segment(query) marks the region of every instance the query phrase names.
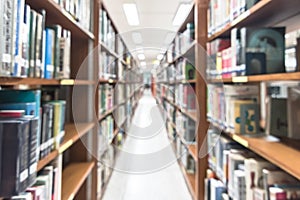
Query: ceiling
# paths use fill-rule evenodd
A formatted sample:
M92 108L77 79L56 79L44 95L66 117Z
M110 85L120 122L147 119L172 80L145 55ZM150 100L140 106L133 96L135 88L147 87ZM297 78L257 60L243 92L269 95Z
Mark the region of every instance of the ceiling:
M172 22L180 3L192 3L192 0L123 0L102 0L119 33L134 57L138 60L136 55L143 53L146 57L147 68L152 68L158 54L165 52L168 46L175 36L175 35L180 26L173 26ZM137 7L140 24L137 26L129 26L123 9L123 3L131 3L135 2Z

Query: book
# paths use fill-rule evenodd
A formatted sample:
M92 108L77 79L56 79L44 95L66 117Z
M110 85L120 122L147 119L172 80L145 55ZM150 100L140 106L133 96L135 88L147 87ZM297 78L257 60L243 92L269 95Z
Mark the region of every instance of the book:
M288 125L287 114L288 116L287 109L287 99L285 98L276 98L268 97L267 100L267 105L266 124L266 133L271 135L278 136L282 136L286 137L288 132Z
M1 119L0 121L1 149L0 154L1 162L1 171L0 173L1 183L6 183L0 185L0 196L4 197L8 197L13 196L25 191L28 186L28 149L30 122L23 120L19 120ZM11 152L8 154L4 152Z
M47 28L52 28L50 29L54 30L54 53L53 57L54 61L54 77L56 78L60 68L60 43L62 32L62 28L61 26L56 24L57 25L47 26Z
M45 10L42 10L41 13L37 13L36 15L36 19L35 44L35 50L34 65L35 63L34 72L34 77L41 78L45 77L44 76L44 72L43 49L44 48L43 43L43 31L45 28L45 20L46 14Z
M14 10L15 6L13 1L5 0L6 1L1 1L1 8L0 10L3 14L0 19L1 24L0 29L3 34L0 35L0 41L1 39L0 46L1 44L0 53L0 65L1 63L0 74L2 76L10 76L12 75L13 55L14 54L13 49L14 42L13 39L13 30L14 30L13 26Z
M44 71L44 78L49 79L55 78L54 77L54 63L55 45L55 34L54 30L50 28L46 28L45 31L45 40L46 38L45 47L45 54Z
M30 21L29 38L29 43L30 41L29 50L29 64L28 77L34 77L35 73L35 66L36 48L36 34L37 16L37 12L36 12L33 10L31 10L30 13Z
M241 30L241 63L246 64L247 54L260 53L265 54L266 65L265 72L266 74L275 73L280 73L285 72L284 56L285 46L285 37L284 39L285 31L285 27L258 28L254 28L244 27ZM262 67L254 71L256 72L248 75L259 74L265 73L264 72L263 64L261 58L255 57L256 61L262 62L258 65L255 65ZM246 73L248 68L251 66L251 61L246 67Z
M269 188L274 186L275 184L278 185L282 184L286 185L299 186L300 184L300 182L295 178L283 171L276 169L269 169L265 168L262 172L263 172L263 187L265 191L265 198L266 200L270 200L270 193Z
M60 39L60 49L59 70L57 73L57 74L56 78L61 79L65 78L66 79L70 78L70 73L71 69L70 65L71 47L71 32L67 30L62 30L62 36Z
M15 44L14 51L14 69L13 76L21 77L21 71L23 63L22 62L22 35L21 35L24 18L24 14L25 0L16 0L15 16L14 29L14 40Z
M300 87L289 87L288 90L288 95L287 106L288 118L287 116L288 122L288 132L287 136L290 138L295 139L300 139L299 129L300 121L298 117L298 116L300 112L299 101L300 103Z
M259 191L258 190L256 195L255 192L256 194L255 190L258 188L263 188L261 181L263 179L263 175L262 171L264 168L268 168L270 169L275 168L275 166L268 162L260 158L248 158L244 160L245 170L246 190L246 198L247 200L251 200L255 197L253 196L259 195Z
M240 133L244 135L252 135L252 136L261 134L260 133L259 124L260 112L259 108L259 104L255 103L251 104L244 104L240 105L240 118L241 122L240 129Z

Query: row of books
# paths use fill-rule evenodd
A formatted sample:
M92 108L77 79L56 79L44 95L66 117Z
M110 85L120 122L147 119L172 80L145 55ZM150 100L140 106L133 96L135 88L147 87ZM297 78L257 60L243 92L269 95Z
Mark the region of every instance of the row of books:
M165 54L165 56L162 61L167 63L172 63L175 59L175 58L184 53L185 53L193 42L195 37L195 30L194 23L187 23L186 26L185 30L181 33L177 34L167 50Z
M211 129L208 132L209 161L209 166L211 170L208 170L207 178L205 182L206 194L206 199L237 199L254 200L289 199L299 199L300 195L300 181L280 169L269 162L259 157L235 142L220 135L218 131Z
M91 30L92 25L91 22L92 13L91 10L93 4L91 0L54 0L57 4L71 15L75 21L79 22L79 23L83 28L87 30Z
M179 160L187 174L195 174L196 170L196 164L194 159L190 153L189 152L185 144L184 143L183 144L181 140L177 135L175 142L176 140L176 155L178 160Z
M110 50L114 52L118 52L116 51L117 49L116 44L117 40L116 36L117 34L113 26L113 24L108 15L107 11L103 9L102 9L100 13L100 23L101 31L99 34L99 38L101 38L101 40L109 49Z
M207 50L210 61L207 71L207 76L210 78L230 78L234 76L251 75L278 73L286 72L285 63L285 27L272 27L268 28L256 27L243 27L241 28L236 28L232 29L230 38L221 39L217 39L207 44Z
M119 60L116 58L105 52L101 52L100 59L101 59L100 63L99 74L100 72L99 77L101 78L110 79L108 78L116 79L117 77L117 70L119 67Z
M103 114L109 110L113 108L115 100L114 94L115 94L113 86L109 84L103 84L99 85L99 93L98 91L99 97L99 115Z
M110 115L100 122L99 127L99 134L102 135L105 140L106 141L108 142L112 140L114 136L113 133L114 135L114 120L112 116Z
M195 85L185 84L180 84L175 87L175 104L179 106L181 108L179 109L184 109L190 111L195 111L196 109L196 100L195 89Z
M196 126L195 121L194 121L180 112L178 110L175 115L175 120L176 130L178 134L180 134L186 144L193 144L195 143L196 135Z
M8 182L11 184L0 184L0 196L12 196L24 191L32 182L36 174L38 160L43 158L55 149L58 149L64 138L65 110L65 101L43 101L42 105L40 105L41 99L41 90L0 90L1 97L0 102L0 124L1 128L0 132L1 154L1 182ZM5 154L4 152L10 152L9 154Z
M300 93L299 85L291 84L292 85L287 84L283 87L281 89L286 91L276 95L274 91L275 85L267 87L268 93L269 94L263 95L263 100L266 104L266 106L262 106L258 104L259 95L259 87L254 85L227 85L221 86L208 84L207 109L207 116L210 121L218 124L222 128L227 131L239 134L259 135L263 133L283 137L287 137L295 139L299 139L300 137L298 128L300 123L296 116L297 111L300 109L299 105ZM265 126L261 127L259 122L262 120L265 121ZM266 113L264 117L262 113ZM265 129L264 133L261 129Z
M1 42L0 55L0 62L1 66L0 71L0 76L26 77L49 78L70 78L70 62L71 40L71 33L67 30L62 30L61 26L57 25L50 26L45 27L46 14L45 10L36 11L31 9L29 5L25 4L25 0L17 0L15 4L6 1L3 6L7 14L1 18L1 26L5 34L0 37Z
M208 85L207 108L207 116L210 121L217 123L223 128L228 131L233 132L237 134L243 134L256 135L261 133L259 125L260 115L260 107L258 103L259 91L259 87L256 85L225 85L222 87L215 85Z
M186 58L182 58L173 64L171 65L160 73L158 75L158 80L163 81L175 81L194 80L196 77L196 73L195 68Z
M208 36L209 36L221 30L222 29L239 16L243 13L248 10L258 2L260 1L258 0L228 0L224 1L220 0L213 0L215 1L210 1L208 11Z

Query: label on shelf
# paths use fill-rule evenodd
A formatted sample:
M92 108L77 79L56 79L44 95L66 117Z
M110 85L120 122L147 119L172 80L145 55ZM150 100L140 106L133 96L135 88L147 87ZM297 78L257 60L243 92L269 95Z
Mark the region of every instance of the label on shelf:
M244 83L248 82L248 77L246 76L241 76L237 77L232 77L232 82L237 83Z

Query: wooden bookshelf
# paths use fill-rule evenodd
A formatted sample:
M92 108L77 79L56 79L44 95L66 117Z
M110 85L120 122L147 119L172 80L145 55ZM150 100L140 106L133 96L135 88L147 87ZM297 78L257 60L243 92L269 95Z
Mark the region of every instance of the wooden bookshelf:
M65 136L63 141L61 145L58 150L55 150L48 155L44 158L39 161L37 166L37 170L39 171L52 161L58 156L58 154L62 153L71 146L80 138L84 135L94 127L94 124L92 123L81 123L77 124L66 124L65 127Z
M117 80L113 79L108 79L100 78L99 81L100 84L104 84L108 83L109 84L113 84L117 83Z
M42 1L38 0L26 0L26 4L27 2L32 8L37 9L45 9L47 13L47 19L49 20L48 23L56 24L60 24L61 25L65 28L71 31L73 36L81 38L85 38L94 40L95 38L94 34L88 30L83 29L79 23L72 17L72 15L62 8L56 3L52 0L46 0Z
M77 193L80 188L85 181L88 176L91 172L95 164L94 162L88 162L84 163L73 163L69 165L63 170L62 179L62 194L61 199L64 200L73 200Z

